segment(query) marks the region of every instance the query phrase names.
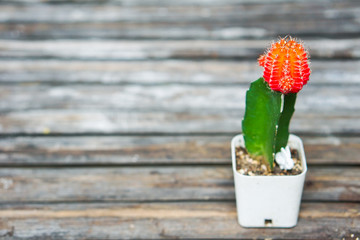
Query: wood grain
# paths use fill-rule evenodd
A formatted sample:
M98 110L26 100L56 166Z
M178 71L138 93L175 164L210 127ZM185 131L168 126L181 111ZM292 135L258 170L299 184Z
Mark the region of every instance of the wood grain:
M12 85L3 86L0 92L1 105L0 126L4 134L15 134L28 133L32 134L53 133L130 133L153 132L169 133L174 132L180 133L223 132L233 133L241 129L241 119L244 111L245 95L248 86L241 85L237 87L231 86L191 86L173 84L169 85L143 86L134 85L120 86L77 85L67 86L51 86L34 84L22 86ZM339 87L335 85L331 86L314 86L310 84L299 94L297 108L292 124L293 132L311 132L323 134L343 133L350 132L358 133L359 105L358 86L354 85Z
M231 164L230 145L231 136L117 136L111 136L55 137L46 136L44 137L20 137L4 138L0 139L0 166L31 166L35 165L54 166L80 166L95 165L99 166L118 165L150 165L155 164L170 165L179 164L183 165L204 164ZM360 137L338 137L334 136L324 137L309 137L301 136L305 146L305 150L308 164L313 165L360 165L360 159L357 157L360 153Z
M138 134L142 135L155 134L234 134L241 131L241 127L242 111L238 110L219 112L215 109L204 112L199 110L174 112L152 111L148 112L105 110L94 110L90 109L82 110L77 109L69 110L48 110L32 110L6 113L0 114L0 124L3 135L41 134L45 135L52 134L60 135L65 134ZM355 136L359 135L360 131L358 123L359 117L358 112L349 112L341 114L330 114L322 113L298 114L294 116L291 125L291 131L297 134L328 135L330 136L335 134Z
M145 61L72 61L50 60L4 60L0 61L0 83L12 84L25 83L74 84L78 83L85 84L137 84L141 85L172 84L190 84L195 85L218 84L222 86L232 84L248 84L262 75L261 69L258 65L256 59L249 61L218 61L207 60L201 61L183 60ZM312 71L310 83L313 85L359 84L360 80L359 75L360 61L325 61L315 60L310 63Z
M53 86L34 84L27 85L10 85L2 86L0 90L0 112L42 110L50 109L53 110L70 110L74 109L89 110L142 111L159 111L170 112L193 111L208 112L215 111L223 112L230 111L238 111L242 113L245 107L245 94L249 87L248 84L241 85L209 86L198 86L178 84L173 84L149 86L130 85L122 86L81 85ZM360 97L358 93L360 92L360 85L322 85L309 85L304 87L300 94L296 106L297 114L312 113L330 113L335 116L350 112L360 112Z
M205 238L231 238L241 239L264 238L289 239L350 239L359 236L360 232L358 227L360 223L359 204L355 203L302 203L298 226L291 229L246 229L239 226L236 219L236 210L234 202L208 202L207 204L194 202L178 203L154 203L80 204L32 205L10 206L2 205L0 212L0 232L5 239L76 239L80 238L93 239L131 239L136 238L169 239L176 238L193 239L201 236Z
M263 53L266 48L270 44L270 40L230 40L216 41L206 40L158 41L122 41L100 40L87 41L85 40L55 40L33 41L7 40L0 40L1 51L0 52L0 58L11 59L52 59L75 60L133 60L146 60L151 59L155 60L174 59L257 59L259 55ZM358 59L360 56L360 39L330 39L306 40L306 44L309 48L312 59Z
M200 3L202 1L183 1L191 4L179 4L179 1L160 1L156 4L151 5L151 1L144 3L134 1L132 6L123 4L116 2L119 4L102 4L105 2L100 2L97 4L84 4L64 3L55 5L47 4L3 4L0 10L1 16L0 21L10 23L19 22L23 23L30 22L52 22L56 23L81 22L115 22L119 21L132 22L143 22L147 23L156 22L170 23L185 22L208 22L208 24L232 22L241 22L254 21L258 24L266 19L268 23L277 22L293 22L301 20L305 22L311 19L315 25L320 23L315 21L325 20L329 22L337 20L344 20L351 22L356 20L356 11L358 7L357 3L353 1L335 1L326 1L305 2L299 1L284 1L280 4L273 4L273 2L246 2L236 1L228 2L224 1L212 6L211 1ZM171 3L177 3L177 6L171 6ZM296 28L306 27L297 25Z
M125 1L116 2L105 4L76 4L62 1L61 4L33 4L3 5L0 9L0 38L16 39L83 38L144 39L219 39L272 38L290 33L297 36L318 36L339 37L339 33L343 36L358 36L359 26L357 19L358 6L356 2L350 1L324 1L303 2L299 1L278 1L278 5L265 1L228 1L224 2L214 1L185 1L181 4L176 1L146 1L146 3Z
M21 202L34 202L113 201L152 201L209 200L235 200L232 169L230 166L187 166L165 167L158 166L150 167L144 167L83 168L4 168L0 169L0 191L2 203ZM310 166L308 173L303 195L303 200L312 201L360 201L360 167L320 167Z
M111 4L123 6L212 6L225 5L252 4L261 4L282 3L303 2L300 0L276 0L275 2L271 0L255 0L257 1L249 0L205 0L207 1L199 0L185 0L181 1L175 0L149 0L145 1L139 0L103 0L100 2L96 0L2 0L2 3L7 4L21 4L25 3L30 4L54 4L85 4L83 3L98 5L107 4ZM321 2L333 3L342 2L337 0L325 0Z

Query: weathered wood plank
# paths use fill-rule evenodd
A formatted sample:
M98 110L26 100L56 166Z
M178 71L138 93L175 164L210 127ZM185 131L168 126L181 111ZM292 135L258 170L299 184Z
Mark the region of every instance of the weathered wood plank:
M211 23L211 28L207 27L207 23L185 23L185 25L180 23L150 23L146 22L142 23L113 22L99 23L42 23L0 23L0 39L18 39L29 40L52 39L85 39L89 38L104 39L197 39L211 39L215 40L226 39L239 39L254 38L258 39L265 38L274 38L278 37L280 33L275 34L275 32L257 27L241 27L230 22L225 24ZM335 37L335 34L324 30L330 28L321 28L324 29L316 34L319 36ZM293 34L300 37L306 37L310 33L303 30L292 31ZM342 31L343 37L357 36L353 31ZM282 35L286 35L284 29Z
M85 110L61 110L34 110L4 113L0 115L0 125L2 134L109 134L151 134L155 133L164 134L175 133L179 134L224 133L235 133L241 131L241 120L244 112L238 110L228 111L224 112L217 109L202 111L198 110L190 111L186 110L178 112L150 111L151 112L141 111L93 110L89 109ZM343 114L309 113L296 114L293 119L291 125L291 131L301 135L305 133L329 135L340 134L358 135L360 133L358 112L349 112Z
M192 61L188 60L146 61L133 61L127 62L105 61L76 61L42 60L22 61L12 60L0 61L0 83L22 83L31 82L72 84L76 83L127 84L142 84L147 85L171 83L192 84L247 84L256 79L261 75L261 68L257 65L256 58L252 61ZM360 83L360 78L358 69L360 69L360 61L323 61L315 60L311 62L312 75L311 73L311 84L351 84Z
M174 132L179 133L224 132L233 133L240 129L241 120L244 110L244 99L247 86L188 86L176 85L144 86L135 85L117 86L109 85L105 86L89 85L55 86L39 85L21 86L13 85L3 86L1 90L0 119L0 125L3 133L7 134L28 133L128 133L159 132L164 133ZM309 84L299 95L297 108L292 125L293 132L309 132L327 134L346 132L358 133L359 105L358 86L313 86Z
M210 239L259 239L271 238L278 239L354 239L360 235L359 224L360 226L359 204L353 203L302 203L299 221L297 227L289 229L247 229L239 226L236 219L235 203L225 202L205 203L188 202L186 203L151 203L107 204L35 205L13 206L1 206L0 215L0 232L5 239L104 239L194 239L200 237Z
M164 167L155 166L150 167L74 168L0 168L0 193L2 197L0 202L34 202L93 201L116 201L199 200L234 200L233 176L231 166L186 166ZM303 200L320 201L360 201L360 167L327 167L323 166L319 167L311 166L308 173L303 195Z
M230 145L231 136L125 136L121 137L111 136L95 137L87 136L85 137L20 137L4 138L0 139L0 165L4 166L45 165L133 165L165 164L167 165L178 164L231 164ZM360 165L360 144L360 137L306 137L302 136L304 143L308 165L320 165L324 164L329 165Z
M57 40L35 41L0 40L1 49L0 54L0 58L9 58L16 59L18 58L45 59L90 60L139 60L154 59L158 60L165 59L225 59L256 59L264 50L270 44L270 40L234 40L212 41L207 40L157 41L121 41L99 40L90 41L80 40ZM305 40L310 49L310 53L313 59L321 58L328 59L342 58L343 59L356 59L360 57L360 39L333 39Z
M26 5L1 5L0 13L0 37L12 39L67 38L101 38L170 39L233 39L275 37L279 35L286 35L290 33L299 36L332 36L336 37L353 35L357 36L360 29L357 19L358 4L353 1L344 1L340 3L336 1L324 1L302 2L287 1L280 4L251 2L244 3L240 2L223 3L214 5L201 3L200 5L195 2L191 5L174 6L168 5L167 2L160 2L155 6L137 6L125 4L105 4L101 5L73 4L50 5L46 4Z
M143 22L139 23L115 22L95 23L97 22L85 23L43 23L0 23L0 39L32 40L51 39L86 39L90 38L101 39L139 39L143 40L156 39L170 40L193 39L225 40L248 39L273 39L279 36L284 36L290 33L294 36L304 38L308 37L351 38L358 37L359 28L355 21L349 23L345 18L340 26L340 20L335 19L328 21L308 20L299 25L288 20L280 22L276 21L266 25L260 25L264 22L244 22L244 20L240 20L232 22L218 23L197 22L193 23L164 23L160 22L154 23ZM294 26L311 26L307 28L294 28ZM348 28L340 28L345 24ZM261 21L270 21L267 19Z
M212 6L225 5L254 4L260 4L289 3L304 2L301 0L204 0L184 0L180 1L176 0L149 0L145 1L141 0L101 0L101 3L97 0L2 0L1 3L6 4L24 4L22 3L31 4L85 4L83 3L90 4L100 5L105 4L112 4L122 6ZM320 2L334 3L343 1L337 0L323 0Z
M52 109L79 109L84 110L88 109L107 110L156 111L175 111L196 110L204 112L208 109L222 111L243 111L245 107L245 95L249 85L201 86L174 84L148 86L130 85L120 86L106 85L108 86L90 85L66 85L54 86L33 84L31 85L10 85L2 86L0 90L0 112ZM356 85L310 85L304 87L300 94L296 107L299 113L315 113L319 112L337 115L360 110L359 101L360 84Z
M77 22L113 22L122 21L136 23L136 22L185 23L203 22L212 23L240 22L240 24L248 24L255 21L256 25L265 26L260 22L268 19L267 25L271 26L271 23L290 22L296 28L305 29L305 26L296 25L293 23L312 21L314 26L307 26L311 28L319 24L333 23L341 26L336 20L346 20L341 22L342 24L351 23L354 30L359 29L357 22L357 12L359 8L358 3L350 0L338 2L328 1L296 2L286 1L281 4L265 3L242 4L241 2L230 4L223 1L221 5L215 6L208 5L202 6L196 4L179 6L168 6L160 4L156 6L128 6L113 4L67 4L51 5L47 4L25 5L13 5L5 4L0 7L0 22L12 23L15 22L52 22L56 23ZM322 30L322 27L316 27L316 29ZM343 26L350 29L350 26ZM276 27L280 30L280 25ZM334 25L332 29L336 29Z

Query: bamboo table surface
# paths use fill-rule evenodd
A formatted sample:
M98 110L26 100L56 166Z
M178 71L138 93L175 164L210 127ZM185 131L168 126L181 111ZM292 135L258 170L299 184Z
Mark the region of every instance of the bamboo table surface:
M0 6L0 239L276 239L360 239L360 2L347 0L318 0L314 1L280 0L102 0L2 0ZM244 229L237 224L233 179L230 160L230 139L240 132L245 103L245 94L250 82L262 75L256 60L273 39L288 34L301 38L310 49L312 74L309 83L298 95L295 114L291 124L291 131L303 139L309 167L304 189L298 225L290 229Z

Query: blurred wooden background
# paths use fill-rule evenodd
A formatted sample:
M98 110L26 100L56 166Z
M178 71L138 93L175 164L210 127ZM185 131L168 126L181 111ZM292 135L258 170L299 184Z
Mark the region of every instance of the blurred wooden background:
M0 239L37 239L204 238L352 239L360 237L360 8L360 1L340 0L299 1L295 0L102 0L7 0L0 3ZM261 76L261 68L257 66L257 58L274 39L286 35L301 38L310 51L312 73L309 84L299 93L291 130L304 139L309 168L298 226L292 229L244 229L237 224L232 174L230 164L230 138L241 131L241 120L244 112L245 94L250 82Z

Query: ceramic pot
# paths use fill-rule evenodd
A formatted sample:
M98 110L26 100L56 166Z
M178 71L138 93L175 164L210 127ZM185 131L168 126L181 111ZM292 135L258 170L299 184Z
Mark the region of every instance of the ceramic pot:
M302 140L298 137L291 134L289 138L288 145L293 149L298 151L303 170L301 174L297 175L283 176L253 176L243 175L236 171L236 162L235 149L238 145L244 147L244 138L241 134L234 137L231 142L232 162L235 186L236 200L238 221L241 226L246 227L267 227L290 228L296 226L298 217L305 178L307 170L306 160Z

